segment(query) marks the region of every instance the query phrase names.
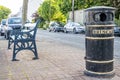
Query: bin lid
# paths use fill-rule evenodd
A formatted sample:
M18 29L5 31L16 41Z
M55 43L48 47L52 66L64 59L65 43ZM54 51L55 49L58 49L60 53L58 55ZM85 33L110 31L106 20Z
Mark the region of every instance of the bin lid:
M117 8L106 6L95 6L85 9L85 11L96 10L115 10Z

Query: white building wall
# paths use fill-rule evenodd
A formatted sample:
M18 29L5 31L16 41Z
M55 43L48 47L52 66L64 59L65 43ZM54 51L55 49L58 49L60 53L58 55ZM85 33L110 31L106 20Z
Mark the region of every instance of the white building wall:
M22 6L19 10L19 12L17 14L18 17L22 17Z
M77 22L83 24L84 22L84 10L77 10L75 11L74 12L74 22ZM69 14L69 19L72 20L72 10Z

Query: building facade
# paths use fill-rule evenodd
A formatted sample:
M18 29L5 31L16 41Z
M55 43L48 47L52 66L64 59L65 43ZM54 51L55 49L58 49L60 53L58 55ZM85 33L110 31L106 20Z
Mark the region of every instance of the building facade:
M84 24L84 17L85 19L84 14L84 10L78 10L74 11L74 22L81 23L79 24ZM73 11L69 12L69 20L72 20L72 14L73 16L72 12Z

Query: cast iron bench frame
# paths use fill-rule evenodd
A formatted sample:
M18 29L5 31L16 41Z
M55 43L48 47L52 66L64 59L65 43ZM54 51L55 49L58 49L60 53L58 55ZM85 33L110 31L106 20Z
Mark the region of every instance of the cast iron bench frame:
M37 21L34 28L30 30L25 30L27 31L23 30L12 30L10 33L10 34L8 42L8 49L10 49L10 47L13 43L13 52L12 61L18 61L20 60L16 59L16 56L19 51L24 50L31 50L34 54L35 57L32 59L39 59L38 56L36 44L35 37L36 39L36 35L38 24L40 20L37 20Z

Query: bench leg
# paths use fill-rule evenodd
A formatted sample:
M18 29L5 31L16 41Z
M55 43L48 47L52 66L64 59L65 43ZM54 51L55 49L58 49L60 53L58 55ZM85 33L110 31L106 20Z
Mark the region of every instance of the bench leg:
M16 58L17 53L21 50L24 50L22 49L15 49L19 46L17 46L18 42L14 42L14 46L13 51L12 61L20 61L17 59ZM35 58L34 56L33 60L39 59L36 46L36 42L35 41L31 42L33 43L34 48L31 49L31 51L33 51ZM22 44L23 46L23 43Z
M33 60L38 59L39 59L36 46L36 42L34 40L34 52L35 58L34 56Z
M10 49L11 42L9 38L8 43L8 49Z
M17 52L16 54L14 49L13 54L12 61L18 61L20 60L16 59L16 56Z
M12 45L13 41L13 39L9 38L8 43L8 49L12 49L9 47Z
M16 44L18 43L14 43L13 54L12 61L18 61L20 60L16 59L16 54L19 52L17 51L16 50Z

